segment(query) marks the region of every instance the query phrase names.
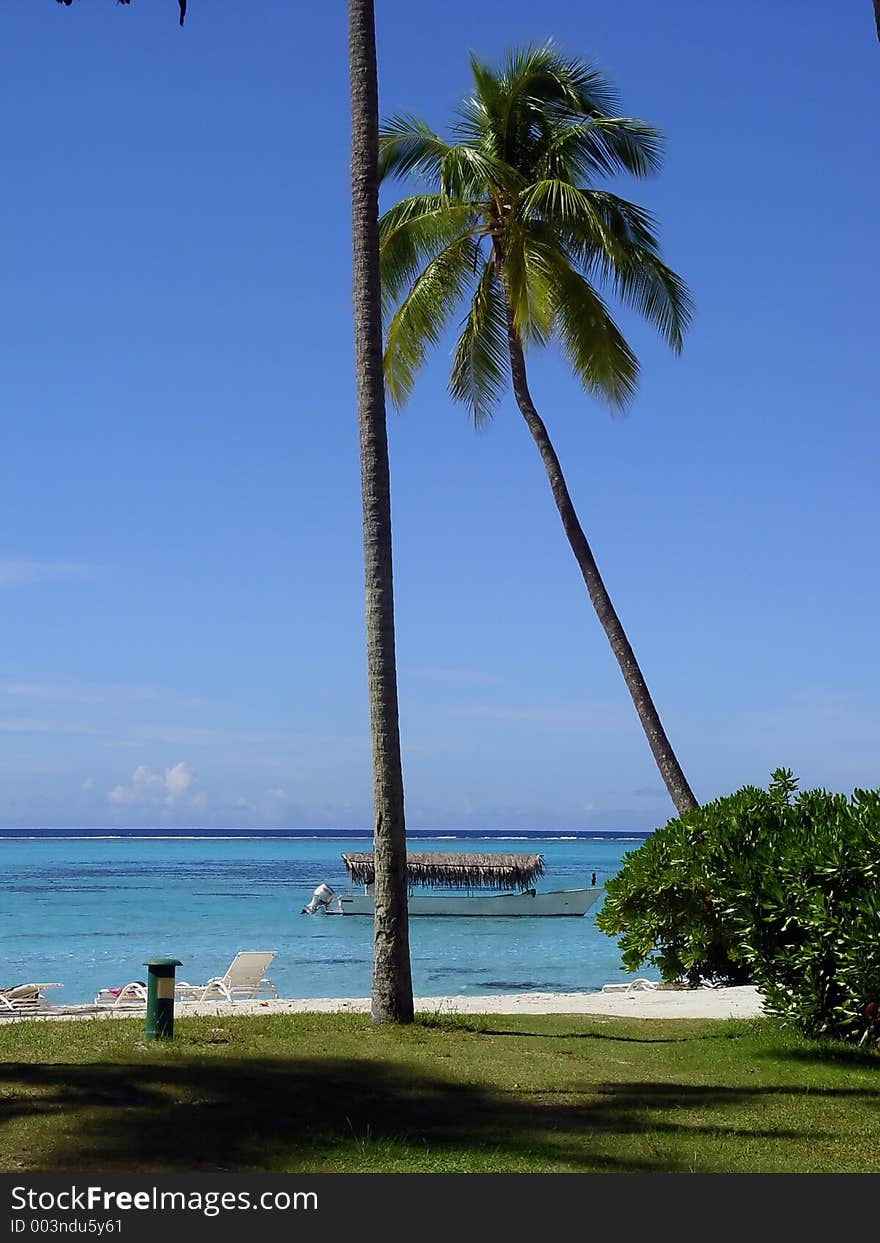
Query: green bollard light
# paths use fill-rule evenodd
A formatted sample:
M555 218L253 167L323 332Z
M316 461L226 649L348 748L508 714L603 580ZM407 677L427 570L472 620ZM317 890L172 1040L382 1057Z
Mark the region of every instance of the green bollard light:
M182 965L180 960L165 957L147 960L144 964L148 969L145 1040L171 1039L173 1035L174 1011L174 985L175 967Z

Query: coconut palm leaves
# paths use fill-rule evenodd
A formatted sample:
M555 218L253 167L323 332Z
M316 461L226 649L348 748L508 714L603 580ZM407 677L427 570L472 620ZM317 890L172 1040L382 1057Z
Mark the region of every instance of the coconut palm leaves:
M452 398L468 406L477 424L489 417L511 381L519 408L538 446L564 527L596 610L617 658L660 771L680 813L697 804L673 752L576 515L558 459L528 390L524 350L555 340L586 391L621 409L632 396L638 381L638 360L613 319L610 299L632 308L652 324L673 350L680 351L691 313L690 297L682 280L661 260L655 223L647 211L596 184L600 179L625 175L644 178L658 170L663 150L660 133L643 121L621 115L614 89L599 70L548 45L513 51L499 70L471 56L473 91L459 106L447 141L416 115L393 116L380 132L379 175L417 181L424 191L399 201L380 220L380 252L385 330L384 367L388 394L399 407L409 396L426 355L466 307L453 355L449 387Z
M647 123L618 115L614 91L597 70L548 46L512 52L500 73L471 57L474 92L461 106L448 143L417 117L402 114L385 123L380 138L380 175L419 178L434 191L402 200L381 221L382 269L387 329L385 363L389 394L398 405L407 399L428 346L436 343L466 297L471 302L456 349L450 390L454 398L469 405L478 422L491 411L507 384L507 345L501 347L499 307L505 300L523 344L558 339L577 377L588 391L620 407L632 396L638 379L638 363L615 324L604 297L612 294L644 316L679 351L690 315L690 300L683 282L661 261L655 226L649 212L592 184L597 178L625 174L644 178L658 169L662 151L661 135Z

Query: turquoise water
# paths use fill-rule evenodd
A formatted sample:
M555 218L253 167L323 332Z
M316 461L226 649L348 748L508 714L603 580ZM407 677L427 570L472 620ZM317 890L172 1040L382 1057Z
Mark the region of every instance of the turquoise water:
M26 981L61 981L65 987L52 1000L72 1004L90 1001L99 988L144 978L144 958L171 954L184 962L177 978L197 982L223 972L237 950L270 949L278 951L269 974L283 997L368 997L372 957L372 921L367 918L303 916L299 912L317 884L325 880L338 891L347 885L339 853L370 848L363 835L290 838L276 834L244 838L76 837L23 839L0 834L3 885L0 909L0 987ZM415 995L459 995L525 991L586 991L628 977L621 971L616 941L600 933L595 923L596 906L582 919L414 919L411 923L411 952ZM625 852L638 848L634 837L578 838L444 835L433 838L422 834L411 845L420 850L538 851L544 855L546 875L538 886L545 889L582 887L596 870L600 884L617 871Z

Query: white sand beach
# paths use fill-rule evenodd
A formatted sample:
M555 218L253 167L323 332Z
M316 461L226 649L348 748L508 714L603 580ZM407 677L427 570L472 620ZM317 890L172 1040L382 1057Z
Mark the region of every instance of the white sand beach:
M752 1018L763 1013L763 1005L757 989L751 986L720 988L634 988L628 991L577 993L546 993L538 992L481 996L416 997L416 1012L441 1015L470 1014L527 1014L592 1015L638 1018ZM178 1003L175 1008L176 1016L203 1015L221 1017L286 1013L370 1012L369 998L313 998L307 999L248 1000L227 1002ZM91 1006L65 1007L59 1005L32 1015L0 1015L0 1022L34 1018L42 1019L143 1018L143 1007L118 1010Z
M571 1014L647 1018L746 1018L759 1016L764 1011L759 993L753 986L725 988L635 990L630 992L552 993L539 992L477 996L421 997L415 1000L416 1012L442 1014ZM369 998L353 999L320 999L237 1002L230 1004L206 1003L177 1008L179 1013L229 1014L233 1013L370 1012Z

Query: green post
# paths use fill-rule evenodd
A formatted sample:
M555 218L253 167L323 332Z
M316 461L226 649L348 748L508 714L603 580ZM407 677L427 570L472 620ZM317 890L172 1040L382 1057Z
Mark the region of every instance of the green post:
M181 961L173 958L156 958L146 961L144 965L148 968L145 1040L162 1039L169 1039L173 1037L174 1008L174 985L175 967L182 965Z

